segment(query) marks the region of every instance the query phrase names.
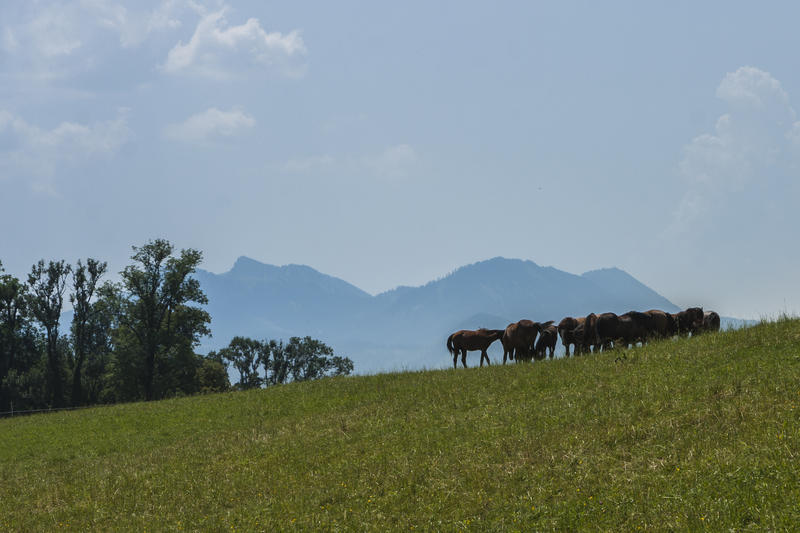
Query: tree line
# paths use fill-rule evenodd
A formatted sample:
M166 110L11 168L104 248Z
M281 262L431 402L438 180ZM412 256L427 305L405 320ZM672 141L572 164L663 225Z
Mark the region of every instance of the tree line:
M352 373L354 363L348 358L335 355L332 348L310 337L292 337L288 342L235 337L226 348L204 355L196 353L201 338L211 335L209 314L202 306L209 302L193 274L202 260L202 252L192 249L177 250L168 240L158 239L133 247L132 263L120 272L120 282L105 280L108 264L92 258L71 265L64 261L38 261L23 281L5 272L0 261L0 412L161 399L181 395L262 387ZM69 327L61 323L67 300L73 312ZM230 366L237 371L241 379L232 386L227 373Z

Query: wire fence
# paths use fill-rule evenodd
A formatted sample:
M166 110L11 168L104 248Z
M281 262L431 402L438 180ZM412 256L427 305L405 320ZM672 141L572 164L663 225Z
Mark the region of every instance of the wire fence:
M12 410L3 412L0 412L0 418L7 418L17 416L25 416L34 414L49 413L62 411L66 411L87 409L96 406L80 406L76 407L49 408L28 410Z

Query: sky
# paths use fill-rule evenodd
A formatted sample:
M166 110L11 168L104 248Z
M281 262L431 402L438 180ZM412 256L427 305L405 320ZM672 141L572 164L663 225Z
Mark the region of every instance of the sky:
M525 259L575 273L612 266L622 268L681 307L700 305L726 316L753 318L800 312L800 249L796 235L800 221L800 69L800 4L793 2L543 2L405 1L277 2L258 0L3 0L0 11L0 260L7 272L23 277L37 260L100 258L116 273L130 263L131 247L158 237L204 253L204 269L224 273L241 254L269 264L303 263L375 294L402 285L420 285L469 263L498 256Z

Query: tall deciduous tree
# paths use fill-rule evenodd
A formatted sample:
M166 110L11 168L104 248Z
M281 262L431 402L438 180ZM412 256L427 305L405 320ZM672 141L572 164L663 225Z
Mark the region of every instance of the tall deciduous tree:
M354 370L353 362L348 358L335 355L333 349L320 341L307 336L302 338L298 337L291 337L288 343L272 340L268 343L264 340L263 345L269 347L269 357L264 354L261 360L264 370L264 380L267 386L286 383L290 381L303 381L317 379L328 376L348 375Z
M291 373L292 381L303 381L317 379L327 376L348 375L353 371L353 362L348 358L334 355L333 349L320 341L307 336L302 338L296 337L291 337L289 343L283 346L284 357L287 361Z
M94 306L92 301L100 279L107 270L107 263L88 258L85 265L79 260L73 274L73 291L70 295L70 301L73 307L72 336L73 353L72 370L72 405L79 405L83 404L82 375L83 366L92 343L93 337L90 326L100 308Z
M177 257L173 255L174 248L167 240L156 239L140 247L133 247L135 264L128 266L121 272L123 288L127 297L122 299L119 317L120 322L134 334L144 367L143 384L145 399L153 400L157 358L166 356L173 347L184 345L196 346L201 336L210 334L209 328L210 316L205 310L188 304L193 302L201 304L207 303L207 297L200 288L198 281L191 277L202 259L201 252L191 249L183 249Z
M18 342L18 335L25 317L26 307L26 286L15 277L3 273L0 277L0 411L8 408L9 401L5 383L6 378L10 370L15 367ZM3 272L2 263L0 263L0 272Z
M240 378L237 388L244 389L259 388L264 380L258 374L259 367L263 361L268 360L270 347L268 343L249 338L237 336L232 339L228 346L220 350L218 354L223 360L231 364L239 372Z
M31 314L41 325L45 332L46 340L46 400L52 406L61 407L64 403L62 370L63 366L59 346L59 323L63 305L63 297L71 267L63 261L51 261L45 266L45 260L41 260L33 266L28 278L28 284L30 288L30 294L28 300Z

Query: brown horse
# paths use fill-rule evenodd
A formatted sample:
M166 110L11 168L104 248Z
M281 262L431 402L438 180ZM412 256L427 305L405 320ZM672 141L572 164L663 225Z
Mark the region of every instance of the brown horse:
M534 322L523 318L522 320L508 325L502 338L504 349L504 365L506 361L506 355L510 353L512 358L518 361L526 361L531 359L534 346L537 335L546 327L552 324L553 320L544 323Z
M501 340L503 347L504 352L503 357L503 364L505 364L508 359L514 360L515 356L515 349L511 340L511 337L505 334L509 331L509 328L514 329L516 328L516 323L510 323L505 330Z
M594 349L595 353L599 352L601 348L597 333L597 316L595 313L591 313L583 319L583 325L584 329L581 337L582 341L581 351L587 353L592 353L592 349ZM576 352L577 350L577 343L576 345Z
M549 350L549 358L553 359L558 336L558 331L557 326L551 324L543 328L536 343L534 359L539 360L544 359Z
M652 318L652 322L654 337L661 338L669 338L677 333L677 325L673 316L670 314L661 310L653 309L644 312Z
M477 330L460 330L450 335L447 340L447 349L453 355L454 367L456 369L459 351L462 355L461 359L464 368L467 368L466 361L467 351L472 351L481 350L481 355L480 366L483 366L484 358L487 364L490 364L487 349L493 342L502 338L505 330L490 330L482 328Z
M702 331L709 332L715 332L720 330L720 322L721 322L719 314L714 311L705 311L703 321Z
M566 349L565 356L570 357L570 345L575 343L575 354L579 354L580 345L582 340L576 337L575 333L579 325L583 323L585 319L583 318L566 317L557 325L558 332L561 338L562 343Z
M677 333L681 336L688 336L690 332L693 335L698 333L702 330L704 317L704 313L702 307L692 307L672 315L674 317L677 327Z

